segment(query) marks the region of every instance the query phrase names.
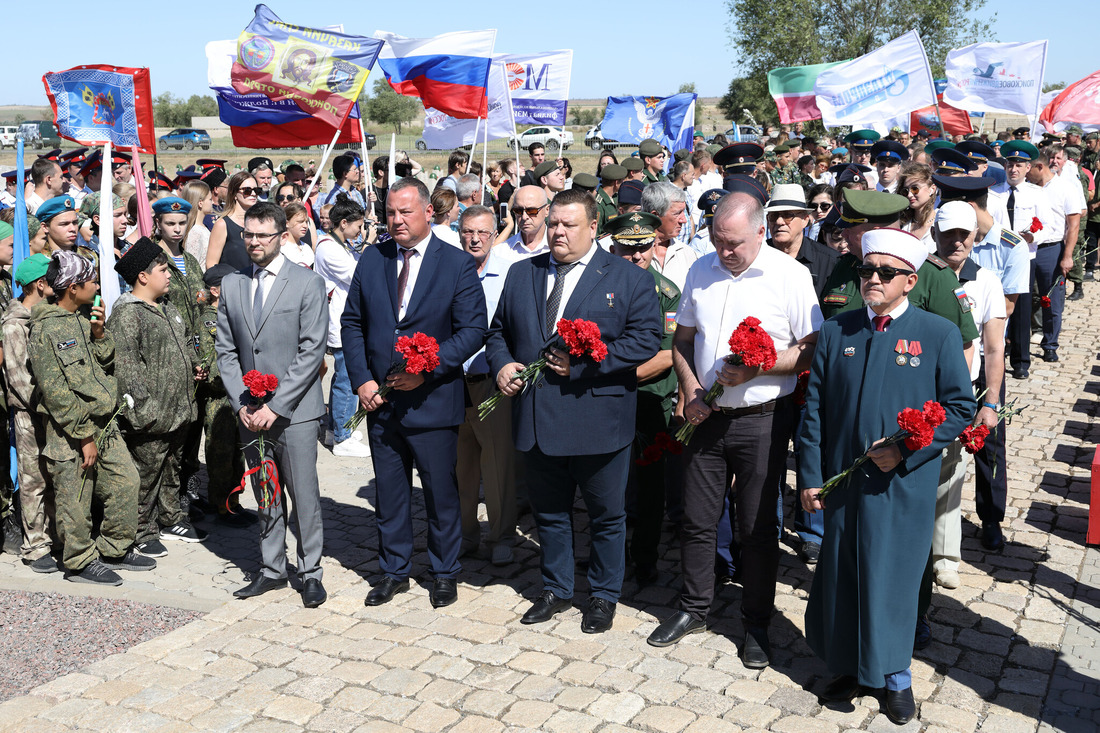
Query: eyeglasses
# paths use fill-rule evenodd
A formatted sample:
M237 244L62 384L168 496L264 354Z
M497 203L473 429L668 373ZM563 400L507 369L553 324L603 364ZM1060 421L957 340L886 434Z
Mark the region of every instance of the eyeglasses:
M279 203L296 201L297 197L293 195L278 195L275 200Z
M903 269L887 266L881 266L875 267L867 265L860 265L855 268L856 273L860 279L866 280L871 278L874 274L878 274L881 281L885 282L889 282L899 275L909 275L914 274L912 270Z
M246 197L257 195L261 192L261 189L257 187L241 187L238 189L238 193Z
M475 236L481 239L487 238L494 232L487 230L479 230L461 229L460 234L464 236Z
M830 202L819 202L811 205L816 209L822 211L826 211L832 208L833 204Z
M539 213L547 205L543 205L538 207L520 207L513 210L517 213L525 213L529 217L536 217Z
M244 231L241 236L244 241L250 241L254 240L265 241L271 241L274 237L279 236L282 232L263 233L259 232L252 232Z
M919 185L910 185L905 188L905 191L912 195L916 195L920 193L923 188Z

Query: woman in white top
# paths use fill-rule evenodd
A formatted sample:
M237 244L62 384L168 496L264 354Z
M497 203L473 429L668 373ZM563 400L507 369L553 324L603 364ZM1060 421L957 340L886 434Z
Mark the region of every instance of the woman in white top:
M287 222L287 232L289 236L280 249L282 253L289 261L305 267L312 268L315 262L315 252L306 239L310 230L308 213L304 206L297 202L293 202L283 207Z
M431 200L433 211L433 220L432 233L444 241L453 246L461 248L458 233L451 227L457 220L460 212L455 192L449 189L440 187L432 193Z
M340 194L329 212L331 224L330 233L320 235L315 251L314 271L324 278L329 299L329 312L330 318L327 346L335 361L329 400L329 413L333 435L333 455L349 457L366 457L371 454L367 445L359 441L345 425L357 409L359 399L353 390L347 370L342 349L340 322L360 252L350 244L360 237L364 221L364 209L346 195Z
M184 250L191 254L198 262L201 269L205 271L206 258L210 236L210 232L203 223L206 216L212 212L212 192L208 184L200 180L193 180L188 182L181 188L180 197L191 203L191 210L188 215L186 232L184 240Z
M932 180L932 172L930 167L924 164L909 161L902 164L897 191L899 195L907 196L911 206L901 213L901 228L921 239L931 254L936 252L936 244L932 237L931 230L935 220L935 206L938 190Z

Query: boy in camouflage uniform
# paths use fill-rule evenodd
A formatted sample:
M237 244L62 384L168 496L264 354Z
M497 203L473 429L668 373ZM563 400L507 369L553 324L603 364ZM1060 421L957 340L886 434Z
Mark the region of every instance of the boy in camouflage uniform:
M44 419L36 412L40 400L31 368L29 348L31 308L54 294L44 278L50 261L44 254L35 254L21 262L15 273L15 280L23 289L23 295L9 303L0 322L4 345L3 356L7 390L7 404L11 411L14 427L15 445L18 458L19 495L24 539L21 551L22 561L35 572L50 573L58 571L57 561L51 556L55 518L53 489L47 481L46 459L42 456L47 445Z
M216 512L219 523L235 527L248 526L257 520L256 515L242 508L236 495L230 495L233 489L240 486L244 461L239 445L239 431L236 416L230 404L218 370L214 344L217 328L217 313L222 277L236 271L231 265L219 264L207 270L202 277L210 292L201 312L195 347L202 365L208 367L208 375L198 386L200 416L205 433L205 457L208 480L207 493L208 501Z
M19 507L14 501L14 488L10 478L10 451L0 451L0 535L2 535L2 550L10 554L19 554L22 535L19 519ZM9 266L13 263L13 241L14 227L6 222L0 220L0 267ZM0 311L6 308L12 297L10 275L7 271L0 269ZM4 384L0 380L0 419L4 424L8 423L7 399L3 396ZM0 344L0 353L2 353L2 344Z
M105 331L103 306L91 307L91 322L76 311L92 303L98 290L93 262L75 253L61 250L53 254L45 279L55 293L55 302L41 302L32 309L30 352L32 372L42 398L36 410L45 417L46 447L43 453L55 492L57 527L62 547L62 561L69 581L118 586L123 581L114 570L151 570L157 563L136 553L133 548L137 522L138 475L114 422L119 394L113 372L115 351L112 337ZM95 498L103 507L98 537L93 539L92 502Z
M133 398L133 404L124 408L121 417L122 431L131 457L139 473L137 552L149 557L160 557L167 554L161 539L201 542L207 536L192 526L180 506L179 487L180 460L187 430L196 417L194 383L198 370L195 353L181 312L171 303L160 302L168 292L170 281L168 258L158 245L144 238L133 245L114 267L133 290L117 300L107 326L116 342L116 374L120 390Z

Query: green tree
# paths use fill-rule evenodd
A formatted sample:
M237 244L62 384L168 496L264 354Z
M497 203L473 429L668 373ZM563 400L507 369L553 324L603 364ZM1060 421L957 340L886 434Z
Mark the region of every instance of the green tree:
M776 68L847 60L870 52L909 30L916 30L920 35L934 74L942 75L947 51L965 44L993 38L991 27L996 15L982 12L987 0L878 0L869 4L860 0L728 0L731 42L739 56L743 78L733 80L720 108L729 115L730 108L747 107L760 121L776 119L776 109L770 101L762 108L756 106L767 92L766 72Z
M26 116L21 113L16 113L14 120L14 125L20 125L26 121Z
M690 82L688 83L684 83L679 86L677 93L696 93L696 86L694 82Z
M777 114L774 102L768 92L766 77L754 76L752 77L739 77L732 80L727 93L718 102L718 109L728 120L749 123L743 110L747 109L758 122L776 118Z
M421 108L420 102L415 98L397 94L384 78L377 78L373 85L373 96L365 100L360 100L366 117L375 123L393 126L395 131L400 135L403 125L414 120Z
M1044 84L1042 89L1042 93L1047 93L1051 91L1060 90L1065 88L1066 86L1065 82L1061 82L1048 83Z

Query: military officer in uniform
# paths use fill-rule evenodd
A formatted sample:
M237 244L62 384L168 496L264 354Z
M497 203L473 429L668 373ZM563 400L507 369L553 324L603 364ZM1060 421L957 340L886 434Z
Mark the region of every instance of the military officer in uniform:
M710 225L713 220L713 212L718 203L727 192L723 189L711 189L703 193L698 200L697 206L701 213L701 220L700 225L690 245L699 257L709 254L714 248L710 238Z
M643 164L643 182L647 184L662 181L669 181L664 171L666 156L664 149L658 141L653 139L645 139L639 145L638 154Z
M618 215L618 206L617 195L621 184L627 175L626 169L617 164L609 164L599 173L600 185L596 192L596 199L601 227L599 231L601 235L605 233L603 228L609 220Z
M678 417L681 422L683 402L677 400L677 379L672 367L672 342L680 296L680 289L651 266L660 218L652 213L634 212L614 218L606 224L612 240L611 253L644 268L653 276L662 316L663 333L660 350L653 358L638 367L638 398L636 452L636 464L645 468L634 472L637 489L637 515L628 554L635 566L636 580L640 586L654 582L657 577L656 563L665 503L665 478L670 469L664 455L654 456L658 433L664 433L667 439L675 432L674 411L680 409Z
M851 132L844 139L849 151L852 163L865 166L872 167L872 156L871 151L875 143L879 141L881 136L876 131L864 129ZM869 182L868 187L873 190L878 182L878 176L873 170L869 170L868 175ZM856 251L860 251L857 243Z
M744 142L742 143L734 143L723 148L713 155L713 164L723 171L724 176L734 174L739 174L751 176L755 173L757 162L765 155L762 147L755 143Z
M773 186L787 184L795 184L799 182L799 172L797 167L791 160L791 155L789 143L781 143L773 148L772 152L776 156L775 167L769 174L771 178Z
M636 156L632 156L624 159L620 165L628 172L624 180L645 182L644 168L644 164L641 158Z
M871 155L878 177L876 190L893 194L897 192L901 164L911 158L908 149L900 143L894 140L889 139L876 141L871 149Z
M840 257L827 283L821 300L824 318L830 318L840 313L864 307L857 270L862 259L854 254L861 252L862 237L866 232L876 229L897 227L901 211L909 206L908 199L902 196L873 191L846 190L844 194L838 225L849 244L849 252ZM973 355L973 347L969 345L978 337L978 331L964 298L960 296L960 284L956 276L942 259L930 254L920 266L919 278L909 293L909 300L917 307L945 318L959 327L965 345L968 366Z

